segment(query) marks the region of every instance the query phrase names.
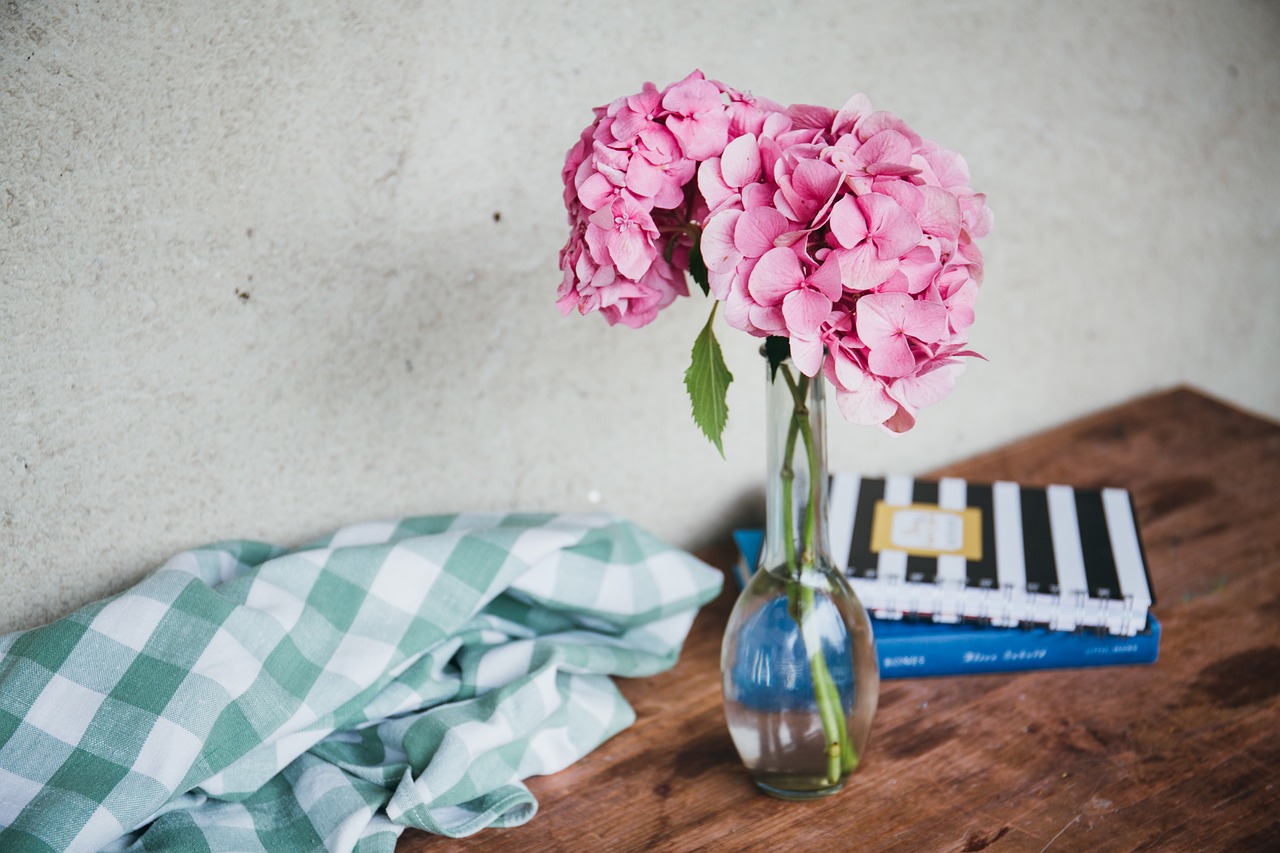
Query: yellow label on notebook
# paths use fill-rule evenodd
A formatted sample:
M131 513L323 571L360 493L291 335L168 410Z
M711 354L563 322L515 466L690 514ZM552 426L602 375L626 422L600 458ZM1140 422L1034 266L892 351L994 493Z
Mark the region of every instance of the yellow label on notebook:
M942 508L933 504L890 505L881 500L876 503L873 518L871 548L873 552L888 550L902 551L915 556L933 557L945 555L957 555L973 561L982 559L981 510L975 507L956 510Z

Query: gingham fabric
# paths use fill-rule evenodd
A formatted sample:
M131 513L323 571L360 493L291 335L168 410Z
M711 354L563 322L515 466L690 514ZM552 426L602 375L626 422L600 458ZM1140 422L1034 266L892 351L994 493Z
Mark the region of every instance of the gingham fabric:
M564 768L635 720L609 676L647 676L673 666L696 611L719 591L722 574L615 516L454 515L350 526L303 548L287 550L252 541L224 542L178 555L134 588L45 626L0 639L0 850L350 851L390 851L405 825L455 837L530 820L537 803L520 780Z

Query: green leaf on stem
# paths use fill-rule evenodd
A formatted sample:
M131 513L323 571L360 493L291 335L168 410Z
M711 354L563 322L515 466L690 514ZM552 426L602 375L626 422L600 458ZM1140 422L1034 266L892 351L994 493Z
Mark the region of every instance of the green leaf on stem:
M701 288L705 296L709 295L709 282L708 271L700 251L699 241L695 240L689 255L689 271L695 281Z
M705 326L696 339L692 351L692 361L685 374L685 382L692 404L692 412L695 422L724 457L722 434L728 417L727 390L733 378L727 367L719 344L714 335L712 326L716 310L716 303Z
M782 336L770 336L765 339L764 349L770 368L770 377L771 381L775 379L778 368L790 355L790 343L789 338Z

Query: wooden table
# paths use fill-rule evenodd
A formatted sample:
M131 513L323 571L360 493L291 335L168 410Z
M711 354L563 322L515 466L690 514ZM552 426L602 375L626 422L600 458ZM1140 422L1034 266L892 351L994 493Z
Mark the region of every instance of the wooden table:
M406 831L397 850L656 850L1129 851L1280 850L1280 428L1183 388L1130 403L936 472L971 479L1127 487L1134 493L1165 632L1156 665L885 681L864 765L839 796L811 803L787 803L760 794L742 770L724 724L718 680L718 643L737 589L733 584L699 615L679 664L667 674L620 684L639 715L637 723L562 773L527 782L541 805L536 818L520 828L487 830L460 842ZM734 558L727 547L702 556L723 568Z

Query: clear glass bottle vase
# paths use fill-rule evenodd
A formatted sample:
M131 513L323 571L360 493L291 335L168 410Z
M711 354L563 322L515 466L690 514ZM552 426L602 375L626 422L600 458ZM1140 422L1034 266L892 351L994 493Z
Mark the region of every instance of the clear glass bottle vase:
M879 673L872 631L866 612L831 556L827 533L827 476L824 425L824 378L803 376L788 359L767 369L768 454L765 539L755 572L732 611L722 644L721 667L724 707L731 735L741 758L756 784L768 794L787 799L809 799L837 793L860 764L878 701Z

